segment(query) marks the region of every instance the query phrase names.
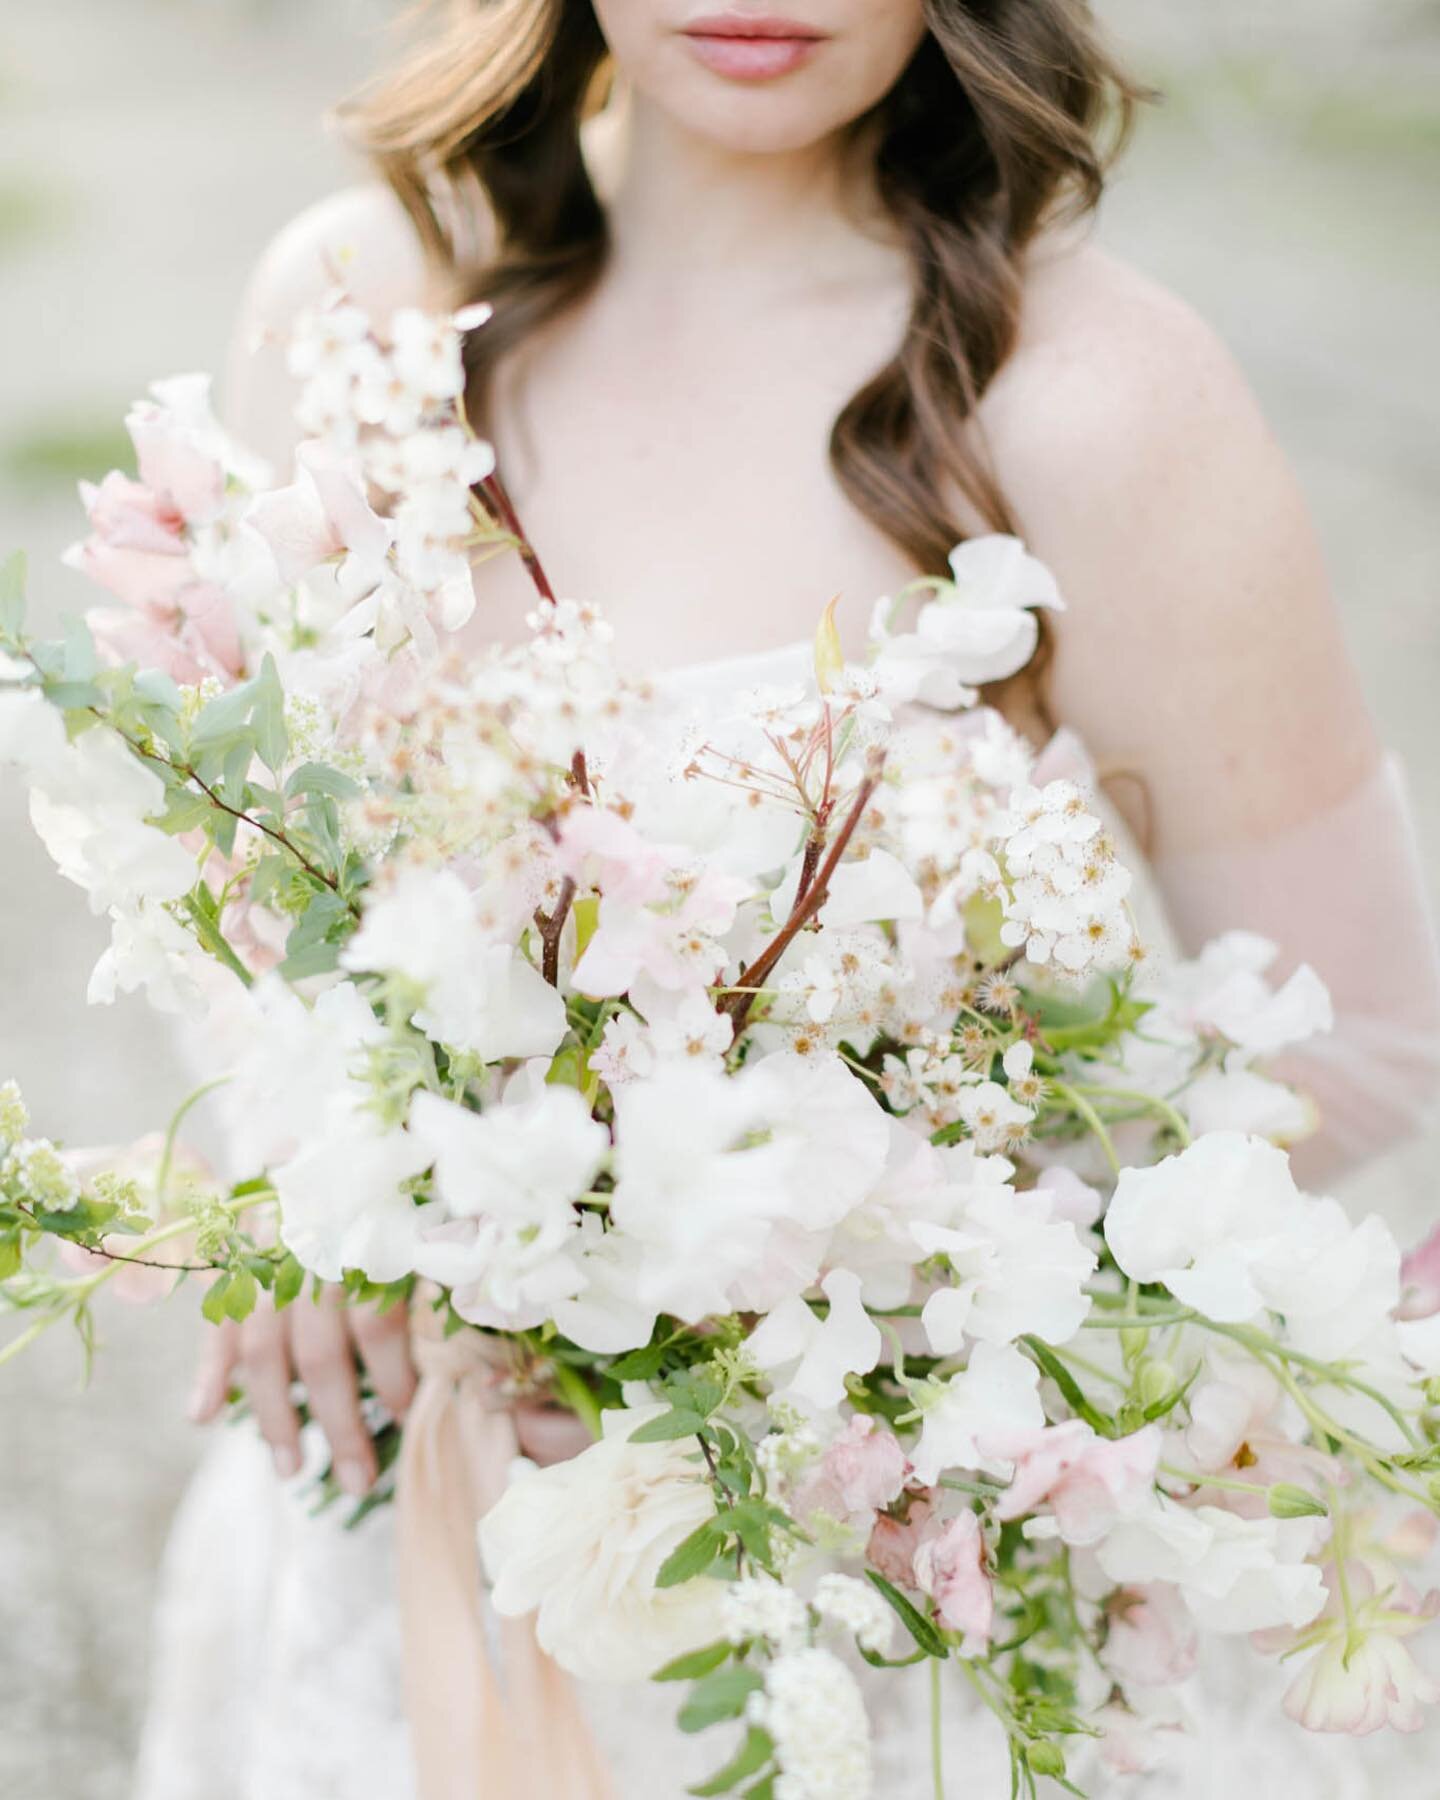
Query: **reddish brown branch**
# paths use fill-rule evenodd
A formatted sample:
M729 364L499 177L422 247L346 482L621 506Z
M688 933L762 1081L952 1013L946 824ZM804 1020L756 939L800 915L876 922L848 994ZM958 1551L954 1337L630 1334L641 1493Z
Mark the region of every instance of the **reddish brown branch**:
M530 579L541 599L554 603L556 596L536 550L526 534L515 509L498 475L494 473L477 485L483 503L492 516L513 539Z
M826 903L830 882L862 819L881 777L885 759L883 752L873 754L863 780L850 809L803 900L799 896L785 924L720 1003L720 1010L731 1015L737 1037L743 1029L759 992L793 940Z

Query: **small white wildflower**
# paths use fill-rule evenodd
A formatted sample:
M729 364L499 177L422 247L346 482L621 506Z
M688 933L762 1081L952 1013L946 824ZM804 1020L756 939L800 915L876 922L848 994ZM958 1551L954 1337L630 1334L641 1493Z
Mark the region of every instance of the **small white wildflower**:
M893 1638L894 1614L880 1594L866 1582L838 1573L828 1573L820 1578L812 1603L822 1618L852 1634L862 1649L878 1655L888 1654Z
M23 1139L12 1147L7 1158L7 1171L17 1179L24 1192L43 1210L49 1212L69 1211L78 1204L81 1192L79 1182L52 1142L47 1139L31 1140Z
M803 1648L779 1657L766 1672L764 1691L751 1695L746 1715L770 1733L782 1772L775 1784L775 1800L864 1800L871 1794L872 1774L869 1729L861 1693L851 1673L833 1654L820 1648Z
M29 1115L18 1084L13 1080L7 1080L0 1088L0 1142L9 1145L17 1144L23 1137L28 1124Z
M809 1609L799 1595L781 1583L768 1578L754 1577L743 1579L729 1587L722 1601L722 1628L728 1641L737 1646L757 1639L765 1639L782 1653L799 1649L808 1644L811 1630Z

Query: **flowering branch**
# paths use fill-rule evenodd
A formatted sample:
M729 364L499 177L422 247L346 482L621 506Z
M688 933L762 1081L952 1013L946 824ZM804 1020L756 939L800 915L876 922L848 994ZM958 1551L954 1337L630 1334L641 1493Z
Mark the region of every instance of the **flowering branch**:
M803 900L798 897L788 919L756 961L743 972L732 993L722 1001L720 1010L730 1015L737 1036L743 1030L760 990L794 938L822 908L828 897L829 884L864 815L884 770L884 751L874 751L868 760L866 773L850 809Z

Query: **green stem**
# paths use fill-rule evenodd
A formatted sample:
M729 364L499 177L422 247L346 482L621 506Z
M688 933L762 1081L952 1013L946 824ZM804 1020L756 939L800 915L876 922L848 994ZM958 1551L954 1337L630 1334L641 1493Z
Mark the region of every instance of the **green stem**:
M1050 1084L1052 1092L1070 1105L1098 1139L1114 1174L1118 1176L1121 1170L1121 1164L1112 1139L1097 1110L1080 1092L1070 1085L1051 1079Z
M213 1079L201 1085L182 1101L172 1117L166 1133L156 1177L156 1207L162 1209L168 1193L168 1185L179 1128L185 1118L199 1102L231 1079L228 1074Z
M101 1270L62 1285L63 1301L41 1316L17 1337L0 1348L0 1366L14 1359L50 1327L83 1307L97 1290L111 1280L130 1261L156 1247L195 1229L196 1219L187 1215L139 1238L130 1258L110 1260ZM219 1203L235 1218L259 1205L273 1204L276 1199L275 1190L268 1188Z
M942 1661L937 1658L930 1658L930 1722L931 1754L934 1800L945 1800L945 1789L943 1765L942 1698L941 1681Z
M1112 1098L1128 1101L1163 1118L1186 1148L1192 1143L1192 1137L1187 1121L1169 1101L1140 1091L1100 1084L1077 1084L1071 1089L1074 1093Z

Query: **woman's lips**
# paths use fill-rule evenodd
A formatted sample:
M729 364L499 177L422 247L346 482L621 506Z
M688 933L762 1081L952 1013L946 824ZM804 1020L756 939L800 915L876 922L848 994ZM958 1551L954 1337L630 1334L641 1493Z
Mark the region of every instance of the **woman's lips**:
M824 35L789 19L722 15L695 20L682 31L698 60L713 71L731 79L754 81L771 79L789 73L810 59L824 41Z

